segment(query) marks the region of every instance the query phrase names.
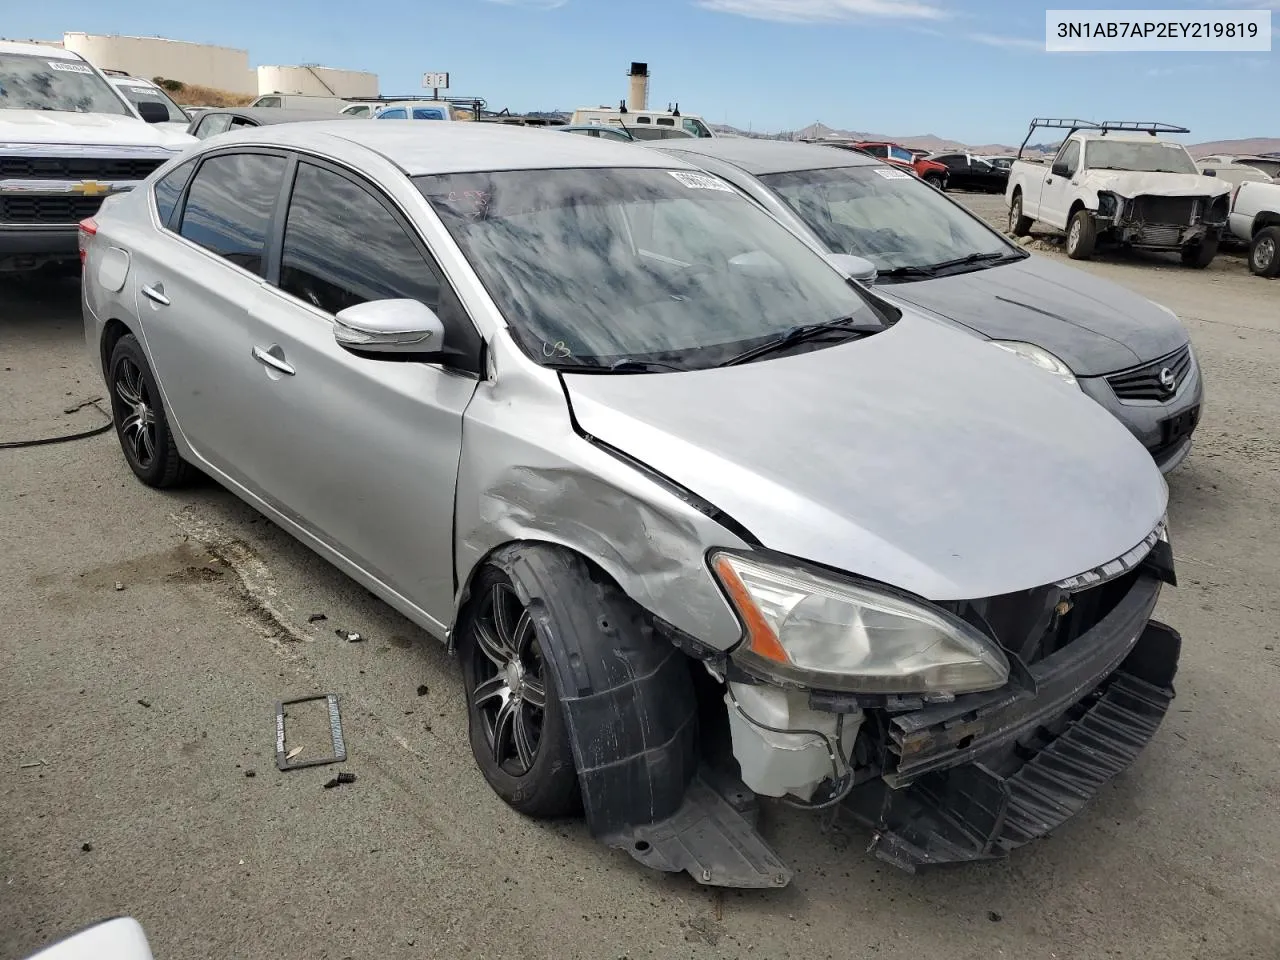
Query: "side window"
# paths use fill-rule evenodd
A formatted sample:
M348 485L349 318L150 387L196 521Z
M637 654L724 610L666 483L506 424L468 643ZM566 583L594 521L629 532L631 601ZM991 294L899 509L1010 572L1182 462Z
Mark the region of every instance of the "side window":
M279 286L282 290L332 315L347 307L371 300L402 298L415 299L438 311L440 307L441 284L434 266L424 261L415 243L391 212L370 192L352 180L320 167L304 162L299 165L285 226Z
M403 108L393 108L382 111L375 119L407 119L407 111Z
M230 130L239 130L258 126L260 124L242 117L233 117L230 126Z
M1080 151L1080 145L1079 141L1071 141L1064 148L1060 157L1060 162L1066 166L1068 172L1068 176L1074 175L1079 167Z
M269 224L282 185L287 162L284 157L253 153L216 155L203 161L189 189L179 233L193 242L252 272L261 274Z
M201 140L226 131L229 127L232 117L228 114L211 114L203 117L197 127L194 135Z
M664 126L674 126L675 122L673 118L668 118L662 117L657 119L657 124Z
M413 119L418 120L445 120L443 111L437 108L420 108L413 109Z
M273 107L277 108L281 107L281 97L261 97L252 105L259 107Z
M910 151L900 147L892 147L889 154L895 159L909 163L913 162L914 158Z
M179 199L195 168L195 160L180 165L157 181L154 187L154 198L160 222L164 226L168 227Z
M867 147L865 151L869 153L873 156L880 158L887 158L888 154L887 146L880 144Z
M635 118L635 122L641 124L647 124L651 123L651 118L644 116L640 116Z

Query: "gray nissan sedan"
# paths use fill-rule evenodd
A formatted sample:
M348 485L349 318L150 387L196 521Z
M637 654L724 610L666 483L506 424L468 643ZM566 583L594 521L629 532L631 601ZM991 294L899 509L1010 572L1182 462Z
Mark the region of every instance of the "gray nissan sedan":
M1173 312L1121 286L1025 251L1013 244L954 201L920 181L873 158L820 146L739 138L723 138L651 145L722 176L821 251L867 258L877 269L876 283L885 298L957 322L1073 384L1117 416L1147 448L1165 474L1188 455L1204 397L1201 372L1187 332Z
M144 484L170 487L197 469L212 477L453 649L461 661L472 751L485 780L516 811L543 818L583 811L593 834L653 869L688 872L700 883L760 888L787 884L791 872L753 827L760 797L812 811L843 805L873 830L876 853L899 867L994 858L1057 827L1141 753L1169 707L1181 638L1150 618L1163 585L1173 582L1164 481L1139 442L1081 391L974 336L867 290L720 179L665 154L586 138L478 124L354 124L281 124L207 141L81 225L86 346L107 383L124 460Z

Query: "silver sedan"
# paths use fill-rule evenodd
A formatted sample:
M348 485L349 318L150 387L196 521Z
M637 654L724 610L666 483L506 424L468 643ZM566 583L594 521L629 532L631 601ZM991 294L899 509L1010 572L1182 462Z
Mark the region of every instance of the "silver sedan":
M81 226L87 347L108 383L122 453L139 480L161 488L205 472L455 650L462 662L474 758L496 792L525 815L558 816L583 808L592 833L655 869L688 871L703 884L784 885L790 871L751 826L756 796L813 810L844 804L876 831L878 855L901 866L997 856L1061 823L1150 740L1171 698L1179 637L1149 617L1173 567L1164 525L1167 489L1141 444L1082 392L948 324L891 304L849 278L866 264L821 256L721 180L669 156L603 141L477 124L359 124L282 124L209 140Z

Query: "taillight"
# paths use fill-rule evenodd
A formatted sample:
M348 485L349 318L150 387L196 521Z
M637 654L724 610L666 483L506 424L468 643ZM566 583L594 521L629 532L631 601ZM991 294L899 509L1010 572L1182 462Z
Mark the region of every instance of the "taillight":
M90 237L95 236L98 228L97 221L91 217L80 221L79 226L78 241L79 257L82 268L84 267L86 259L88 242Z

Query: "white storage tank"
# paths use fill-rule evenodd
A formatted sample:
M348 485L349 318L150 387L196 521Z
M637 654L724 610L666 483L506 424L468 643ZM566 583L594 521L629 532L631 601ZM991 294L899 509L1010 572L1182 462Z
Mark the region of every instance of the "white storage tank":
M291 66L285 65L265 65L257 67L257 91L259 95L277 93L284 94L337 97L374 97L378 95L378 75L367 72L336 69L312 65Z
M142 37L69 32L64 34L63 47L79 54L100 68L122 70L132 75L150 79L160 77L238 94L253 94L257 92L256 78L250 68L248 51L240 49L154 37Z

